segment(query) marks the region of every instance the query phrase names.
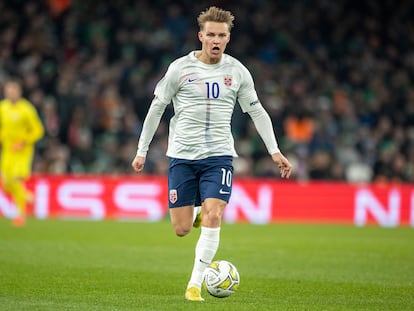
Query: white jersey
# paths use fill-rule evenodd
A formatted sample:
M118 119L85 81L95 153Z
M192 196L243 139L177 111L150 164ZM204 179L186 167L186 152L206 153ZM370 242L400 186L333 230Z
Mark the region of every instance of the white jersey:
M158 83L154 92L155 98L149 112L152 116L156 110L157 118L160 118L167 105L172 101L174 110L174 115L170 122L167 156L175 158L194 160L201 159L212 156L237 156L231 131L231 119L237 99L243 111L251 113L255 110L263 110L254 87L254 83L251 75L247 68L236 59L224 53L220 62L216 64L206 64L197 59L194 50L187 55L178 59L171 63L165 75ZM145 156L153 134L151 130L146 130L146 122L144 122L144 128L140 138L137 155ZM156 104L160 107L152 107Z

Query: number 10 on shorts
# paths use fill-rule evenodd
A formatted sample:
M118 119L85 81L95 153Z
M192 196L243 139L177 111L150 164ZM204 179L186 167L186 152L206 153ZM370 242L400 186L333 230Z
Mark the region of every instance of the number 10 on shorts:
M231 187L232 181L232 174L231 170L228 170L224 168L221 168L222 174L222 179L221 184L224 186Z

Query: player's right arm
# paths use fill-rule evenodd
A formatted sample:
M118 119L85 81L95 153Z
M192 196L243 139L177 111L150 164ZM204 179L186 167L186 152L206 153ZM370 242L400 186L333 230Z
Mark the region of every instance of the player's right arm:
M139 139L138 148L136 155L132 163L133 169L138 173L142 171L144 167L145 161L149 146L159 125L162 116L168 103L162 102L156 95L151 104L150 108L144 121L143 128Z
M145 157L140 156L136 155L134 159L133 158L132 166L135 172L138 173L142 172L142 171L144 167L145 161Z
M159 125L162 116L167 106L171 101L173 97L176 93L178 88L178 75L176 63L174 61L169 67L163 78L158 82L154 91L155 95L143 124L143 128L139 139L137 152L132 164L133 169L139 174L144 168L145 160L150 144Z

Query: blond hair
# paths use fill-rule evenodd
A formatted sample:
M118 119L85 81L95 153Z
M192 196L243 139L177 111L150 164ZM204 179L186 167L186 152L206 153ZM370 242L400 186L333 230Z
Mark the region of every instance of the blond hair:
M205 29L204 28L205 23L209 21L212 22L227 23L229 32L233 26L234 17L232 13L229 11L224 10L216 7L215 6L211 6L211 7L204 11L200 13L197 19L198 24L201 30Z

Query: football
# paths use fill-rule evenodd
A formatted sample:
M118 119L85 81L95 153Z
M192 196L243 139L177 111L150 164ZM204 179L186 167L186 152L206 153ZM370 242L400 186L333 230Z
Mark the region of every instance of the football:
M214 261L205 269L203 277L206 288L208 293L213 296L218 298L222 298L227 297L233 294L238 289L240 282L240 277L237 269L231 262L223 260Z

